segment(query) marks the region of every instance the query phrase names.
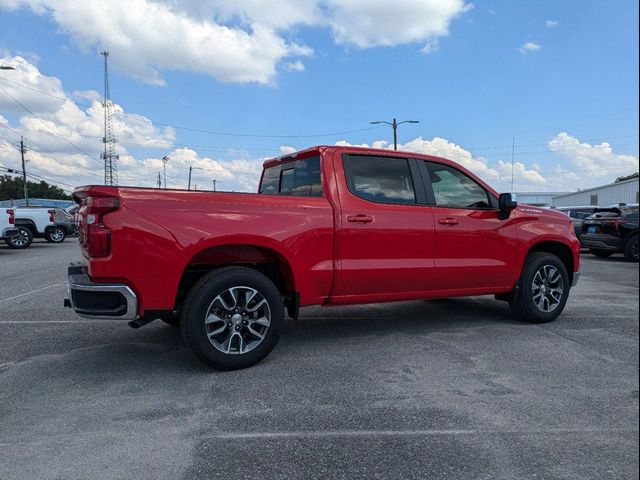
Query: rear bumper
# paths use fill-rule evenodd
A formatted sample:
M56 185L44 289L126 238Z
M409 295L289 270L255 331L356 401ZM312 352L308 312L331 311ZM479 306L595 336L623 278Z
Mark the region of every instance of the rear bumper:
M15 237L19 235L20 231L16 228L10 227L12 228L6 228L0 232L0 238L3 238L2 239Z
M93 319L124 320L132 321L138 317L137 312L138 305L137 296L130 287L124 284L106 284L93 282L87 273L85 265L71 265L68 269L68 297L65 301L65 306L70 307L81 317Z

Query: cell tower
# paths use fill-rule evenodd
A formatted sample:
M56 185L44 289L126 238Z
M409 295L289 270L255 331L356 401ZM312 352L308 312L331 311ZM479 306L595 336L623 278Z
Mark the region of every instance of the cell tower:
M104 181L105 185L118 185L118 176L117 163L119 156L116 152L116 140L113 127L112 114L112 110L113 104L110 97L109 81L108 76L108 60L109 52L105 50L100 53L104 56L104 98L103 102L104 116L104 135L103 139L104 147L104 152L101 157L104 161Z

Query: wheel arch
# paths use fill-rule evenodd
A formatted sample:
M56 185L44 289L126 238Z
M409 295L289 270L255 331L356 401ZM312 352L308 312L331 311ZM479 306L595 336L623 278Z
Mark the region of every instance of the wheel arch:
M573 252L570 246L560 241L554 240L544 240L531 245L527 251L522 263L520 271L524 268L524 262L531 253L540 252L544 252L552 254L560 258L566 269L569 276L570 283L573 282L573 278L575 271L575 264Z
M190 289L203 275L219 268L231 266L241 266L253 269L265 275L274 283L285 299L285 303L295 302L297 298L295 277L293 269L286 257L285 253L276 247L254 240L234 239L224 243L212 244L204 244L190 252L189 260L183 267L176 296L175 305L179 308Z

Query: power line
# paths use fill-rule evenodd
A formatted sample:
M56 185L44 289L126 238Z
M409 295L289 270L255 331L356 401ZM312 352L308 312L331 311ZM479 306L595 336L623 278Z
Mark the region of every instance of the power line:
M31 115L37 119L46 127L50 130L56 135L72 146L77 150L88 157L92 158L92 156L88 153L76 145L67 138L62 135L56 131L37 115L24 105L5 89L0 85L0 89L7 95L16 103L19 105Z
M324 137L354 133L378 129L381 127L370 127L351 130L324 133L304 134L268 134L246 133L218 131L176 125L152 120L145 116L143 120L139 114L133 114L125 112L113 112L113 115L129 117L134 120L145 123L150 123L160 126L173 128L179 130L223 136L245 137L266 138L301 138ZM69 97L62 97L16 82L11 81L3 78L1 80L33 91L54 98L64 101L70 101ZM87 108L91 108L93 106L72 100L77 105Z

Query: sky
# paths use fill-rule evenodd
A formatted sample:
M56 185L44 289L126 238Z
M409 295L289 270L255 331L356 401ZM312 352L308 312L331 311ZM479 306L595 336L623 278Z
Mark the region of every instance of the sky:
M25 138L27 170L32 180L45 179L69 191L78 185L103 183L104 175L102 160L104 64L100 51L109 50L109 76L115 134L117 138L119 184L154 187L163 168L162 157L169 156L166 171L168 188L186 188L190 166L196 188L233 191L256 191L263 160L320 144L345 144L392 148L392 131L388 125L371 125L370 121L416 120L421 123L399 126L399 149L448 157L473 171L500 191L510 191L513 173L513 191L567 191L601 185L638 171L638 1L555 1L373 0L147 0L0 0L0 64L16 70L0 70L0 167L20 168L19 137Z

